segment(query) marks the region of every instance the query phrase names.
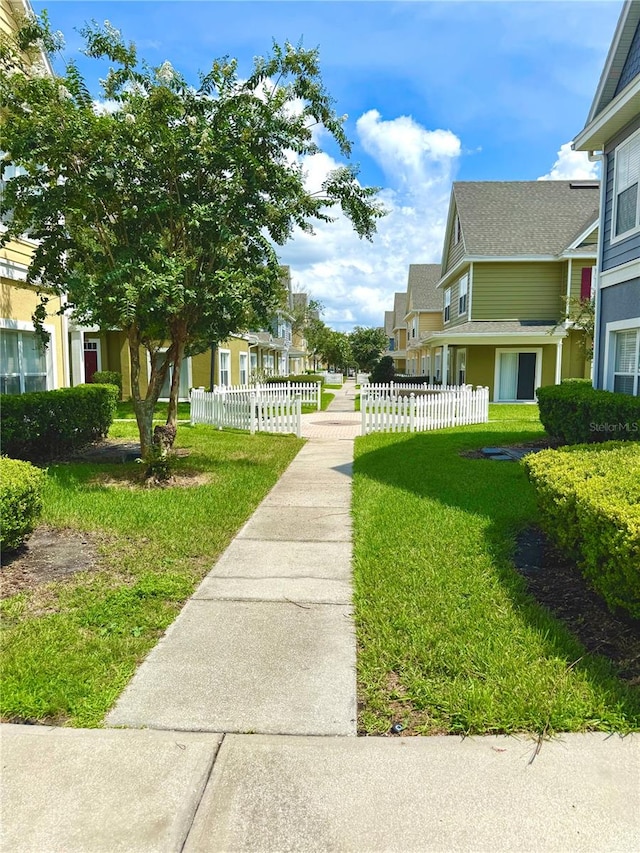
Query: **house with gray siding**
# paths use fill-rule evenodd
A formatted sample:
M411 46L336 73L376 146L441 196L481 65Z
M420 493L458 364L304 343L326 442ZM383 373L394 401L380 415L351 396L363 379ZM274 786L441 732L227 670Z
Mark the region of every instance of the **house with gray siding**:
M601 223L596 280L596 328L593 378L595 387L638 396L640 392L640 0L630 0L624 4L586 124L574 142L573 149L585 151L602 161Z

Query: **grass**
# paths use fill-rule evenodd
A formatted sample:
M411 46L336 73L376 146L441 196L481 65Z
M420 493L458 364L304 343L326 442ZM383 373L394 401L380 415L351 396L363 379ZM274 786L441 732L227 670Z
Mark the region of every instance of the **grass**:
M101 476L118 476L135 465L57 464L49 467L42 522L52 526L90 532L99 544L100 570L75 575L71 580L43 585L2 602L2 690L0 711L4 720L26 719L92 727L99 724L142 660L174 618L189 595L303 444L293 436L254 435L199 426L180 426L177 445L190 450L190 455L176 461L176 472L185 476L206 475L208 482L187 488L149 489L114 488L94 481ZM114 437L135 438L135 424L120 421L111 429Z
M339 390L342 389L343 385L339 384L326 384L326 382L323 386L324 389L335 389Z
M126 419L135 420L135 414L132 400L118 402L115 417L117 419ZM186 402L179 402L178 407L177 416L179 420L188 420L190 417L190 403ZM166 420L168 408L168 403L158 403L155 408L154 413L155 417L164 421Z
M520 443L540 438L543 434L535 406L491 406L490 423L417 435L378 434L357 440L354 482L354 583L359 656L360 728L370 733L384 733L395 720L418 733L477 733L606 730L626 731L640 728L640 696L617 678L613 665L604 658L588 654L558 621L534 602L512 563L516 532L537 520L534 496L521 465L460 457L459 452L488 445Z

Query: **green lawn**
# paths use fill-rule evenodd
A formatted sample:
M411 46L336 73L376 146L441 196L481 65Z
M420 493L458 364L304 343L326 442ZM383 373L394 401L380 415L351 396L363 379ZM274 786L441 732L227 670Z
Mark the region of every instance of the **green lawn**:
M490 423L415 435L374 435L356 440L353 508L355 541L354 560L355 603L359 649L358 671L361 706L360 728L372 733L387 731L394 720L419 733L533 732L638 729L640 725L640 696L616 678L613 666L603 658L588 654L563 626L530 598L511 561L516 533L537 519L533 493L521 465L460 457L459 452L488 445L517 443L540 438L543 432L534 406L491 406Z
M178 431L177 446L190 449L190 456L177 460L176 472L186 476L204 473L209 481L193 487L161 489L119 488L95 482L96 477L116 477L136 465L61 464L49 466L43 521L51 526L91 532L99 544L101 570L80 574L67 582L44 585L4 600L2 608L2 688L0 711L4 720L33 719L82 726L99 726L104 715L197 584L304 443L292 436L255 435L182 425ZM135 424L120 421L112 427L113 437L135 437Z

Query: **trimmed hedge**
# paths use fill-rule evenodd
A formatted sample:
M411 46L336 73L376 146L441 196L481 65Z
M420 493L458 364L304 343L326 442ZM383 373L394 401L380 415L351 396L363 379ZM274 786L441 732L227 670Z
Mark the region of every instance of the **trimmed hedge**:
M92 380L92 384L109 384L114 385L118 388L120 398L122 395L122 374L116 371L96 371L93 375Z
M45 481L45 473L27 462L0 456L0 546L3 551L15 550L23 543L25 538L34 528L42 509L42 493Z
M620 606L636 618L640 617L640 446L626 442L609 442L599 445L579 445L527 455L523 463L536 491L540 510L542 526L564 551L576 561L584 575L612 608Z
M549 435L568 444L588 443L615 440L640 440L640 398L613 392L593 389L588 380L564 382L559 385L541 387L537 391L540 420Z
M20 395L3 395L0 399L0 418L3 452L15 458L40 461L55 458L106 436L113 420L118 395L117 388L112 385L89 384L45 392L37 392Z
M431 380L430 376L426 375L421 375L413 376L396 374L393 381L397 384L436 384L440 385L443 383L439 380Z

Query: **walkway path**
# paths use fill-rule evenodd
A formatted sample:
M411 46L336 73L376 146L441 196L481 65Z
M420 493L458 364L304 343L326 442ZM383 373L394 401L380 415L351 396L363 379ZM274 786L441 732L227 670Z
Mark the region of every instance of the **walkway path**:
M89 730L1 725L3 822L0 850L7 853L179 853L315 851L426 853L631 853L640 837L640 811L633 807L640 784L640 736L564 735L540 747L528 737L356 738L355 648L350 603L350 500L353 436L358 434L351 384L346 386L327 412L304 416L304 434L311 439L214 567L155 650L149 656L109 716L109 725L136 728Z
M355 643L350 609L351 533L350 506L354 424L335 425L337 413L353 412L355 385L349 382L332 403L329 412L305 416L305 436L312 437L219 560L154 650L150 653L108 717L108 725L191 731L324 735L356 735Z

